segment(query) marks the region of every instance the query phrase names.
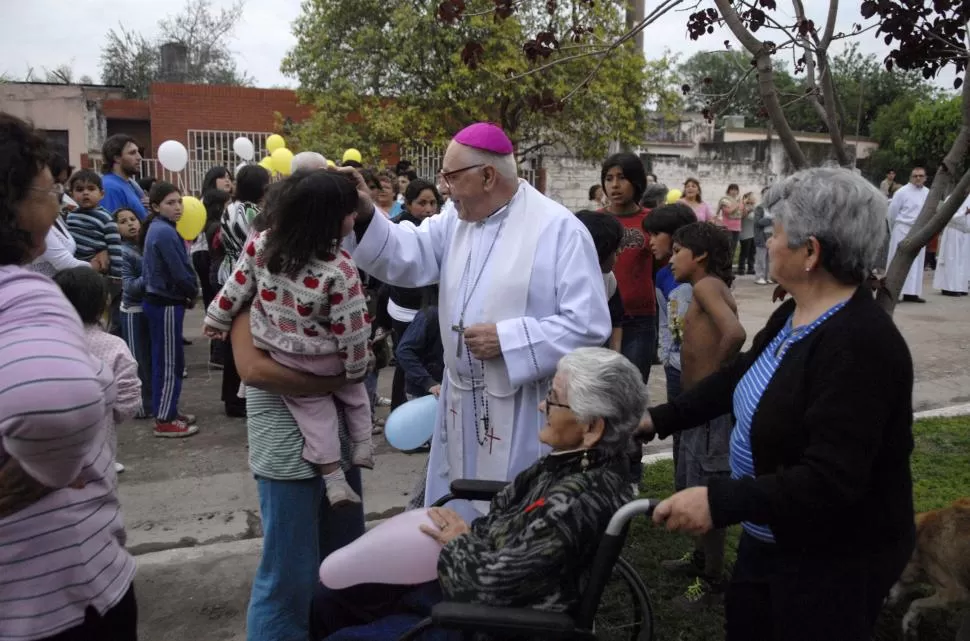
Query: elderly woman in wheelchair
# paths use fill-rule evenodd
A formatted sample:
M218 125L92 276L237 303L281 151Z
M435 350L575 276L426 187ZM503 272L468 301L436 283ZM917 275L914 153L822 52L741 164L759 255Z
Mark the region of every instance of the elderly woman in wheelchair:
M396 639L430 614L433 605L443 601L507 608L525 608L544 613L570 613L579 607L599 544L614 513L633 497L627 454L632 436L644 412L647 395L639 370L623 356L602 348L582 348L562 358L547 397L540 407L548 419L538 438L553 451L517 477L492 497L489 513L469 524L447 506L429 509L430 524L420 529L442 545L437 562L437 580L412 587L369 583L335 591L319 585L313 608L313 639ZM428 630L420 639L452 639L461 634L444 630ZM468 497L479 498L487 494L473 483Z

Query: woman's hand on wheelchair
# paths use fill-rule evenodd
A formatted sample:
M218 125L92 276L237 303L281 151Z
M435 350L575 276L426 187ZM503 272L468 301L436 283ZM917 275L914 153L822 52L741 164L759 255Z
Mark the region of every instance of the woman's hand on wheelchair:
M470 527L457 513L448 508L435 507L429 509L428 514L431 519L438 529L423 525L419 526L421 531L443 545L460 536L470 532Z

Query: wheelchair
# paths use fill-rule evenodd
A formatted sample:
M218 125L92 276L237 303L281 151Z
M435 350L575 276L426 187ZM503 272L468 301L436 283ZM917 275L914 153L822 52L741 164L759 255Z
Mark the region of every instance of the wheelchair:
M423 620L401 637L398 641L413 641L428 629L441 629L461 632L470 638L475 633L483 633L498 639L511 638L550 639L580 641L651 641L653 637L652 610L647 588L635 569L620 556L632 518L641 515L650 517L658 502L650 499L638 499L624 505L612 517L597 549L586 588L576 609L570 613L545 612L528 608L509 608L467 603L443 602L433 606L430 617ZM455 499L488 501L506 486L507 482L460 479L452 482L449 493L434 503L438 508ZM599 608L605 595L614 608Z

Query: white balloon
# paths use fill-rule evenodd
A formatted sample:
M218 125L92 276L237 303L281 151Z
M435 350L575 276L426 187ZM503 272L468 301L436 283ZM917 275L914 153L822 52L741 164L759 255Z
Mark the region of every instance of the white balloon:
M169 140L162 143L158 149L158 159L165 169L175 172L180 172L186 167L188 160L188 154L186 148L180 142L173 140Z
M233 149L238 156L244 160L249 161L253 160L255 153L254 145L252 141L246 137L238 137L233 144Z
M234 177L238 177L240 171L250 163L246 162L243 162L236 166L234 173Z

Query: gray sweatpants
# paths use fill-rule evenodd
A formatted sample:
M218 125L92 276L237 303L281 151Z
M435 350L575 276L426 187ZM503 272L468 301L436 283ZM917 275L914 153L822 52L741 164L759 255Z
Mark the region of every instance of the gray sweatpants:
M755 273L756 279L763 279L767 280L769 277L769 261L767 249L766 247L756 247L755 252Z

